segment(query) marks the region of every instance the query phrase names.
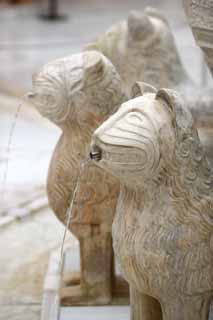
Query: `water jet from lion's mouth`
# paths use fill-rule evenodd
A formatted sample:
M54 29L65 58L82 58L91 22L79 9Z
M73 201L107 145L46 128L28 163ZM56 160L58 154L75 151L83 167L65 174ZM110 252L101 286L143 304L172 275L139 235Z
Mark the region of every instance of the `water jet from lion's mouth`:
M26 94L21 98L21 102L18 105L16 109L12 123L9 131L9 135L8 142L6 148L6 162L4 171L3 175L2 188L2 206L5 200L5 196L7 184L8 174L11 151L11 148L13 140L13 138L17 123L22 107L24 104L24 100L27 96L27 94Z
M62 241L61 245L60 254L60 264L59 262L60 270L59 268L60 275L63 271L63 262L64 250L64 246L67 234L70 224L72 216L74 201L75 201L79 186L80 180L80 178L86 166L91 160L90 158L86 158L85 160L81 162L79 173L77 177L75 186L71 199L70 204L67 209L66 214L66 224Z

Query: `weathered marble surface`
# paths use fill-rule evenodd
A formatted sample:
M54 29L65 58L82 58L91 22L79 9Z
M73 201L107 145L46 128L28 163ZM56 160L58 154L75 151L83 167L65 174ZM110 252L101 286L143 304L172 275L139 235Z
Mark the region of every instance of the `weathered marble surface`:
M10 319L14 320L18 320L22 319L23 320L39 320L40 318L40 314L41 310L40 309L40 305L10 305L6 306L0 306L1 309L0 314L0 320Z
M20 7L18 11L16 7L5 8L1 7L0 13L1 55L2 59L0 85L2 90L2 80L6 89L21 95L31 88L31 73L46 62L70 53L79 52L81 48L99 33L103 32L110 25L127 16L129 10L133 8L139 9L146 4L156 6L162 10L167 15L175 33L176 39L181 49L180 53L184 59L185 64L189 66L189 71L191 70L198 83L200 82L200 61L198 49L195 48L189 31L184 23L183 15L183 11L179 0L158 0L145 0L142 4L141 0L123 1L108 0L108 1L93 0L87 1L88 0L68 1L60 0L60 2L66 5L66 11L69 15L70 19L68 19L61 24L43 23L39 20L35 14L35 8L30 6ZM33 148L35 143L43 139L40 148L48 148L47 156L51 154L52 142L56 141L58 135L56 126L52 139L47 127L43 129L34 130L35 135L35 139L31 139L32 127L32 119L29 119L26 125L21 124L17 129L15 137L15 141L17 144L17 136L23 136L22 141L29 154L30 143L34 140ZM2 319L12 319L11 313L14 309L13 316L23 320L24 314L27 319L31 318L28 312L19 313L17 304L13 309L10 305L4 308L1 305L1 311ZM10 117L7 123L1 113L1 142L7 141L7 130L12 121ZM34 173L34 164L40 157L36 158L31 152L32 161L25 167L30 169L34 181L37 181L38 176L38 172ZM46 174L46 167L39 161L42 173L42 183ZM17 229L17 239L22 234L26 234L26 229ZM20 168L25 165L19 160L16 172L21 172ZM5 104L5 100L0 97L1 103L1 111ZM31 176L26 169L24 179ZM37 221L35 229L35 236L38 231L39 226ZM11 255L16 260L18 256L11 251ZM26 247L30 246L27 240L22 246ZM21 113L26 115L27 109L30 110L29 106ZM46 231L45 226L41 232L41 237ZM17 160L16 153L13 152L13 159ZM34 247L31 246L31 250L35 256ZM29 304L24 311L30 311ZM10 102L7 105L7 111L12 103ZM13 174L13 168L10 167L10 173ZM58 234L58 228L55 228L55 234ZM45 251L47 242L44 240L45 245ZM28 231L30 234L31 230L29 227ZM18 295L21 293L13 291ZM31 142L28 144L28 137ZM38 270L41 268L38 263ZM50 224L54 216L51 217ZM31 242L36 244L36 240ZM20 261L24 257L20 256Z
M116 306L105 306L101 307L90 307L78 308L80 307L73 308L75 307L69 308L62 308L61 311L60 316L60 320L68 320L72 319L79 320L91 320L95 319L104 320L127 320L129 317L129 305L128 307L120 306L114 307Z
M81 54L57 60L48 64L39 72L34 77L33 83L34 87L30 98L42 115L48 118L62 129L63 133L56 147L50 166L48 178L48 193L50 206L62 222L66 225L67 213L80 170L80 163L86 156L92 131L108 116L116 110L120 102L125 99L120 78L113 67L105 57L100 53L92 51L86 51ZM117 183L104 175L91 165L87 165L80 179L80 189L77 194L76 206L74 210L70 229L80 241L81 251L81 261L80 290L71 289L68 294L70 298L70 302L74 304L105 304L111 302L112 288L112 279L113 255L111 247L111 226L118 193ZM112 46L109 51L116 53L117 62L119 60L118 55L124 53L121 72L126 71L126 77L130 82L125 86L130 94L130 86L138 77L144 77L153 84L182 87L185 85L192 86L180 61L173 37L165 18L158 11L148 8L146 14L142 15L134 12L129 17L128 24L121 23L121 30L116 26L110 39L110 31L104 39L106 46L109 36L109 42ZM136 53L140 74L137 73L137 66L128 68L128 64L124 64L125 54L130 52L128 62L134 62L134 54ZM125 53L117 38L117 31L125 45L128 36L132 45L128 43ZM99 279L91 274L99 267ZM102 188L96 189L96 181L102 182ZM76 282L76 277L67 282L72 285ZM164 59L168 52L171 59ZM151 62L153 69L149 68ZM140 57L142 52L145 57Z
M129 319L130 313L129 307L113 307L109 306L107 307L101 307L91 308L93 307L87 308L88 307L80 308L79 307L75 308L71 307L67 308L63 308L61 309L61 313L60 320L69 320L73 318L76 320L94 320L92 319L97 318L100 320L125 320ZM209 318L209 320L213 320L212 311L211 314Z
M97 165L120 180L120 193L113 225L113 246L125 277L130 285L131 319L198 320L208 319L209 307L213 291L213 271L212 267L213 255L212 250L213 228L212 218L213 214L213 175L200 142L193 120L184 100L174 91L167 89L162 89L155 93L148 93L124 103L119 110L96 130L93 136L91 148L91 156Z
M116 68L120 75L124 85L126 92L130 93L135 82L142 81L150 84L157 88L172 88L184 94L190 103L189 106L196 120L198 127L203 127L204 122L201 118L208 114L205 120L205 126L212 122L213 113L212 109L213 103L213 95L211 91L206 89L204 91L197 87L188 76L180 58L172 31L166 17L158 10L148 7L143 12L135 11L129 13L128 19L114 25L94 42L86 46L86 50L90 49L99 51L109 58ZM209 112L211 117L209 119Z
M213 128L213 94L211 90L200 88L189 78L180 59L174 37L169 24L165 16L158 10L151 8L146 8L143 12L135 11L129 13L128 19L114 25L94 42L85 47L86 49L97 50L101 52L109 58L115 66L122 78L125 90L130 93L132 87L136 81L142 81L150 84L156 87L172 88L184 94L188 101L188 104L195 120L207 152L209 159L213 161L211 145L205 143L213 133L206 128Z
M113 272L113 253L111 241L111 229L119 188L114 178L108 175L98 168L90 164L86 165L80 174L81 165L88 155L88 151L92 133L107 117L116 111L118 107L126 98L122 88L120 77L109 60L100 53L89 51L53 61L43 67L33 78L33 88L28 97L42 115L47 118L61 128L62 134L57 144L50 164L47 185L47 189L50 206L64 225L67 221L67 215L78 177L80 173L79 186L73 209L71 223L69 227L70 231L79 239L81 259L80 290L70 292L70 302L76 304L105 304L110 303L112 294ZM100 183L99 189L96 184Z
M161 12L153 8L147 7L143 12L137 11L131 11L128 16L128 19L120 22L114 25L102 35L98 37L96 41L86 46L86 49L97 50L103 53L114 64L122 79L126 90L129 92L136 81L142 81L151 84L158 88L163 87L176 87L182 83L189 81L181 62L177 49L174 38L166 18Z
M206 59L206 61L210 69L213 75L213 51L212 47L213 39L213 0L206 0L202 1L196 0L183 0L185 11L194 36L197 43L201 48L204 52Z

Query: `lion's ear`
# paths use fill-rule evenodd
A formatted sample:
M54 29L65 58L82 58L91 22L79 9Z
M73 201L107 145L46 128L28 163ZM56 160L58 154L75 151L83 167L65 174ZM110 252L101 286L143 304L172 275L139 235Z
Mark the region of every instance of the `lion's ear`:
M161 11L157 10L156 8L150 7L146 7L145 10L145 12L148 16L159 19L168 25L168 22L166 18Z
M192 115L186 104L185 98L184 100L182 96L182 95L173 90L169 89L161 89L157 92L156 97L156 99L160 99L164 101L169 110L171 110L176 122L177 127L178 127L183 131L193 126L193 120Z
M157 91L154 87L146 83L142 82L137 82L132 86L131 93L131 97L132 99L143 95L146 93L156 93Z
M166 104L170 110L174 113L175 111L175 102L176 104L175 92L173 90L169 89L161 89L157 92L156 97L156 99L160 99L159 98L166 102Z
M97 43L96 42L92 42L88 44L84 47L83 51L100 51Z
M94 74L100 74L104 73L104 64L103 57L101 53L97 51L85 51L83 56L84 58L84 67L85 73L88 78L91 76L93 77Z

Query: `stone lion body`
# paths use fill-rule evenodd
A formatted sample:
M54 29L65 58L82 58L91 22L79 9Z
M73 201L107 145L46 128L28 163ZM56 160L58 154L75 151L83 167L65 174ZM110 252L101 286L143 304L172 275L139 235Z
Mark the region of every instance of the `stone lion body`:
M130 92L132 87L136 81L142 81L150 84L158 88L163 87L175 88L185 82L189 81L181 62L177 49L173 35L166 19L157 9L147 8L142 12L136 11L130 12L128 19L120 22L114 25L102 35L98 37L96 41L87 46L86 50L90 49L100 51L113 63L121 77L127 92Z
M99 36L96 41L88 45L86 49L96 50L103 53L114 65L121 77L126 92L130 93L135 82L140 81L148 83L157 88L170 88L182 93L186 98L190 109L192 113L199 131L200 137L205 148L209 159L213 164L213 155L211 139L212 134L213 108L213 95L211 89L202 89L194 84L188 76L181 61L172 31L166 18L162 13L153 8L146 8L143 12L135 11L129 13L129 18L114 25L102 35Z
M113 252L111 242L111 227L118 195L119 187L114 178L104 173L98 168L88 164L81 171L81 166L88 156L88 147L92 133L104 119L114 112L125 98L122 88L120 78L110 61L100 53L91 51L74 55L51 62L46 65L33 78L33 91L30 95L32 102L41 114L53 122L62 129L62 133L54 151L49 168L47 183L47 191L50 206L56 215L65 226L67 222L67 213L75 190L78 177L79 181L77 193L73 208L69 230L79 239L81 264L80 287L70 288L64 291L69 303L80 304L106 304L111 301L112 289ZM101 183L101 188L96 188L97 182ZM99 273L95 273L98 267Z
M124 275L130 285L131 301L133 319L193 320L208 319L210 301L213 291L213 273L212 269L213 257L212 243L213 239L213 176L199 140L191 115L178 95L174 92L167 90L161 90L156 94L147 94L126 103L94 133L92 147L99 151L100 155L97 164L120 180L121 189L115 217L113 224L113 245Z

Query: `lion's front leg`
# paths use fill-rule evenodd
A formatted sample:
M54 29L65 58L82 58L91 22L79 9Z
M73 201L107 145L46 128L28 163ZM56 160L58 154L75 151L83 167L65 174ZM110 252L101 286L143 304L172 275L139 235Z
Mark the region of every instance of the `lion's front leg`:
M112 233L102 230L101 225L89 224L72 225L72 231L79 240L80 248L80 274L73 273L67 277L67 286L62 291L62 300L65 304L78 305L105 305L110 303L112 298L113 266L113 254L111 234Z
M141 293L136 289L131 286L130 287L130 294L131 314L131 320L162 320L162 316L160 303L155 299L150 296Z
M81 267L82 277L81 282L81 286L86 290L89 297L96 300L97 304L107 304L111 302L112 294L112 281L113 259L112 242L111 233L102 231L100 225L91 225L91 232L89 237L80 238L80 245Z

